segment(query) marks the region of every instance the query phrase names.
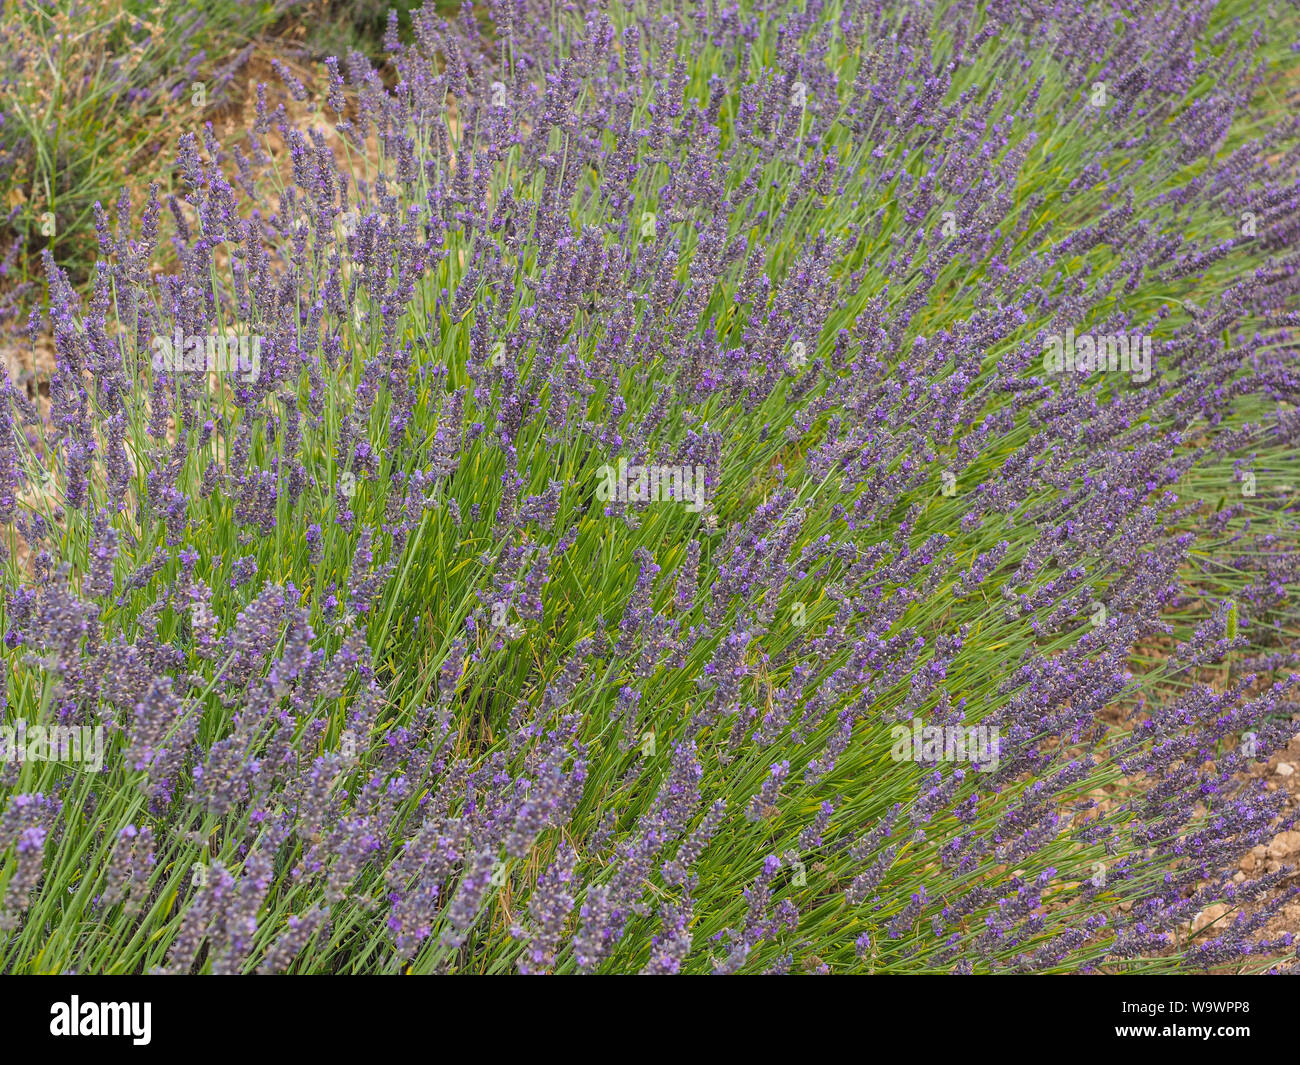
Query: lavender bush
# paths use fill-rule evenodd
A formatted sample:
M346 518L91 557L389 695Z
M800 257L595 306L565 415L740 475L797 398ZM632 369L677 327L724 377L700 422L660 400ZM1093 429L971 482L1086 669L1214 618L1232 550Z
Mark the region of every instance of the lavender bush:
M358 55L328 64L315 121L296 125L266 89L247 139L224 146L205 128L180 139L182 194L98 214L101 259L84 302L50 259L47 314L58 356L48 407L7 385L0 416L5 726L29 736L23 757L0 761L0 964L6 972L973 972L1287 968L1293 947L1264 926L1294 891L1284 870L1234 882L1240 856L1291 825L1283 795L1244 773L1294 735L1296 612L1298 122L1284 111L1297 17L1236 2L1153 5L592 2L559 6L511 0L447 21L426 6L387 83ZM1191 918L1215 902L1232 915L1190 935Z
M254 50L246 38L268 27L295 0L217 0L198 6L178 0L5 0L0 7L0 278L27 282L41 250L51 249L64 267L79 278L94 262L93 208L97 200L110 198L127 174L145 171L163 143L171 143L190 117L203 114L222 101L235 74ZM0 305L0 323L15 301L7 291ZM240 44L218 63L215 57L237 39Z

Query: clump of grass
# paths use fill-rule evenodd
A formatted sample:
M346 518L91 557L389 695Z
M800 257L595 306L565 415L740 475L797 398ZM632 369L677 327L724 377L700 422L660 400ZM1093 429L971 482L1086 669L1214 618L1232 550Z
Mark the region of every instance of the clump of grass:
M411 14L423 5L415 0L361 0L351 3L341 0L317 0L305 12L303 46L317 61L329 56L347 56L356 51L377 63L382 63L387 55L384 39L394 33L405 44L411 43L410 22ZM453 14L461 5L450 0L440 0L439 9Z

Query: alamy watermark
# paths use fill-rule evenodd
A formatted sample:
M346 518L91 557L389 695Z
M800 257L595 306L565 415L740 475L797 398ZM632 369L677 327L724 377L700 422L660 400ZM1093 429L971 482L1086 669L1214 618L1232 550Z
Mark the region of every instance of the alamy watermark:
M90 772L99 772L103 769L104 754L103 726L54 726L28 725L25 720L20 719L13 725L0 726L0 763L44 761L78 763Z
M596 492L597 499L602 502L685 502L687 510L698 514L705 506L706 473L704 466L629 466L625 458L619 458L617 467L602 465L598 471L600 479Z
M999 731L996 726L924 725L920 719L914 718L910 725L898 724L891 728L892 747L891 754L894 761L911 761L931 763L969 761L980 772L996 771L999 763Z
M1129 373L1133 382L1144 383L1151 378L1152 352L1151 337L1141 335L1103 335L1081 334L1077 336L1071 327L1063 337L1054 334L1047 337L1043 363L1044 371L1049 374L1059 374L1067 372L1088 373L1104 371Z
M178 328L172 336L158 335L152 339L152 366L155 371L172 372L219 372L242 373L246 382L256 381L260 371L261 337L238 332L186 335Z
M151 1002L81 1002L78 996L72 995L69 1002L56 1002L50 1006L51 1019L49 1029L51 1036L79 1037L94 1036L131 1037L133 1045L144 1046L151 1042Z

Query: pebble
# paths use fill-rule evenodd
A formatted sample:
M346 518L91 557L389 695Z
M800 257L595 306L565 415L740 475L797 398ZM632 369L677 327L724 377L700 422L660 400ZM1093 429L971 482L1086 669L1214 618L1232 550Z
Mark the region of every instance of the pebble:
M1283 762L1278 764L1275 773L1284 778L1290 777L1295 771L1295 767L1288 763Z
M1230 907L1221 903L1212 905L1203 910L1194 917L1191 924L1191 931L1193 935L1219 920L1230 912Z
M1300 831L1290 830L1279 834L1270 844L1267 851L1268 857L1275 859L1283 859L1300 852Z

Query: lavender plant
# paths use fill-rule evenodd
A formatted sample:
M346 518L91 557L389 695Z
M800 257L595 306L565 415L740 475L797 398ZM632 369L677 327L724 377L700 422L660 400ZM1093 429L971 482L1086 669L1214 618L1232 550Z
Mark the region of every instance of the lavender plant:
M269 26L288 4L266 0L230 0L198 6L167 0L145 3L134 0L69 0L65 3L6 1L0 9L0 252L0 277L26 283L42 249L50 248L79 279L94 262L93 209L97 200L109 199L128 174L145 172L163 144L172 143L191 116L205 114L223 99L232 78L253 51L246 39ZM240 44L219 63L216 58L236 39ZM8 317L8 298L0 307L0 321Z
M52 331L58 359L47 407L8 384L0 411L5 726L37 739L0 765L0 967L9 972L336 973L1065 972L1288 967L1293 944L1264 928L1293 891L1283 870L1234 880L1240 856L1292 824L1283 796L1245 773L1296 731L1296 252L1300 128L1283 106L1297 20L1236 2L1090 7L1038 3L534 3L509 0L444 21L431 5L414 14L411 45L393 35L390 84L360 56L328 61L316 125L302 129L266 89L246 139L224 146L207 127L180 138L183 194L97 215L101 258L84 302L49 256L49 306L30 325ZM1233 915L1191 934L1191 918L1215 902ZM76 757L102 737L101 770Z

